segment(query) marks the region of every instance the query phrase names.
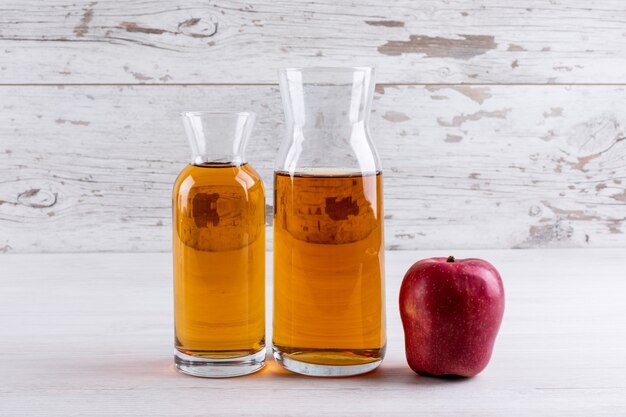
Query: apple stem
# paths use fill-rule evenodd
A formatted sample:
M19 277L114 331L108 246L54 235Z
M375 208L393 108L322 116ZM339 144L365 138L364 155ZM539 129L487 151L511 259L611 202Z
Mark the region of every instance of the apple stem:
M450 256L448 257L446 262L451 263L455 262L455 258L454 256Z

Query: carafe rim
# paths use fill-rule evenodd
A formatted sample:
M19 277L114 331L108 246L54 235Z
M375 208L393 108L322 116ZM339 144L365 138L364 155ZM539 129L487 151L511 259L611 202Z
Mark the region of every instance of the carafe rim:
M286 67L278 69L279 73L300 72L304 73L306 72L310 72L312 73L317 72L321 73L326 72L374 72L376 67L370 66L314 66L312 67Z
M227 115L238 116L242 116L247 117L256 116L256 113L249 111L183 111L178 114L183 117L197 116L210 115L220 116Z

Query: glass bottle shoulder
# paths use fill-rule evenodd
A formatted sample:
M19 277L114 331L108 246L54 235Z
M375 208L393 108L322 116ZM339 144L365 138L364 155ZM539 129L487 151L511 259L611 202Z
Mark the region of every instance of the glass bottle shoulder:
M175 182L173 191L175 195L180 194L188 193L190 189L201 187L222 186L240 188L249 191L263 191L264 187L260 176L257 172L249 163L240 165L216 164L195 165L189 164L183 169L178 176Z
M353 127L349 132L335 131L329 132L315 129L310 132L303 132L296 129L288 131L280 147L275 166L275 171L283 171L295 173L304 173L304 171L321 170L341 171L371 175L381 171L381 166L378 154L365 125Z

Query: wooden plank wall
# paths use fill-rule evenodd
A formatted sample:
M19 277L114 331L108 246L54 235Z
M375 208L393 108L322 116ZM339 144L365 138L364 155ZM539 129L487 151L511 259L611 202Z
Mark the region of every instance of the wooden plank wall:
M376 65L379 75L370 125L385 171L386 239L388 249L569 247L626 247L626 3L620 0L592 1L419 1L360 2L346 1L120 1L0 0L0 252L167 251L170 246L170 190L175 177L190 154L177 112L192 109L255 110L259 116L248 154L268 185L267 204L271 208L272 163L283 134L282 107L276 81L276 69L283 66Z

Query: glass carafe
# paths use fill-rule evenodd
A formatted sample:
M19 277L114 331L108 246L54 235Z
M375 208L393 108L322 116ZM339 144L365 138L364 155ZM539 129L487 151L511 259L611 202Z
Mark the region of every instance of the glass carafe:
M369 135L368 120L374 85L373 68L309 68L280 70L280 83L287 124L286 135L278 154L274 179L274 289L273 342L274 356L285 368L301 374L321 376L343 376L364 373L375 369L383 359L386 341L385 322L382 173L378 156Z
M179 371L196 376L211 377L227 377L247 374L263 368L265 357L265 206L263 185L258 174L246 161L244 151L254 120L253 113L186 112L181 115L192 150L192 162L184 168L176 180L173 191L173 241L176 367Z

